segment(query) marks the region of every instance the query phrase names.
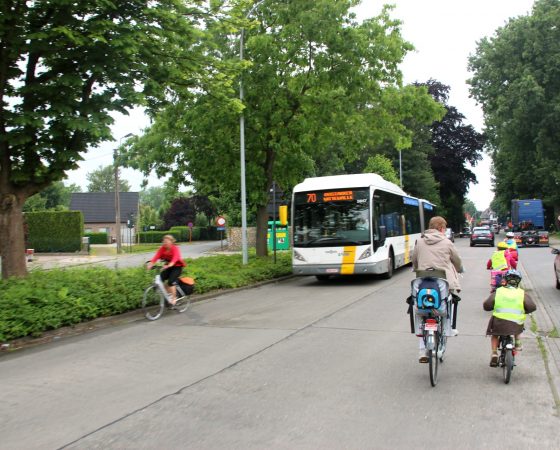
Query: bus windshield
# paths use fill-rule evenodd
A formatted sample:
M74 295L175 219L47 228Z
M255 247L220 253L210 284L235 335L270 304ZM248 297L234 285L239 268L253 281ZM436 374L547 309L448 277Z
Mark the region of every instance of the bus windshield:
M296 193L294 197L294 247L318 247L356 245L365 245L371 243L370 227L369 188L362 189L343 189Z

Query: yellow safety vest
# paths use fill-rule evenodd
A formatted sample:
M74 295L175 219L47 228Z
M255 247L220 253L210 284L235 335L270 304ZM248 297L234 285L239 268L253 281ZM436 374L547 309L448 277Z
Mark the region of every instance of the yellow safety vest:
M507 287L501 287L497 289L496 294L493 315L494 317L514 322L523 326L526 317L524 307L524 290L520 288L515 288L505 286Z
M502 271L508 269L508 265L504 250L499 250L494 252L491 258L492 268L494 270L498 270Z
M518 249L517 245L517 241L516 243L515 239L512 239L512 241L510 244L508 240L505 241L505 242L510 249L516 250Z

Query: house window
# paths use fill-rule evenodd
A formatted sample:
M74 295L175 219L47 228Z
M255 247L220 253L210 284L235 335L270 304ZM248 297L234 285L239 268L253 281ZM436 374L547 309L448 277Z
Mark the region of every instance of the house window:
M102 233L109 233L109 228L105 227L101 227L103 228L99 228L99 232Z
M85 228L85 233L92 233L92 228Z

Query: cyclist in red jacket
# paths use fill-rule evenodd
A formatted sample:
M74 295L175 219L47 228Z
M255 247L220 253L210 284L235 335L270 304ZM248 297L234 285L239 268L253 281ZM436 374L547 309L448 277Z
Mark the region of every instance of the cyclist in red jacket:
M169 303L174 306L177 300L176 295L176 288L175 284L180 276L184 267L186 266L181 256L179 247L175 245L175 238L171 235L164 235L162 245L148 264L148 269L152 268L155 262L161 259L166 262L160 275L163 282L167 281L166 289L170 296Z

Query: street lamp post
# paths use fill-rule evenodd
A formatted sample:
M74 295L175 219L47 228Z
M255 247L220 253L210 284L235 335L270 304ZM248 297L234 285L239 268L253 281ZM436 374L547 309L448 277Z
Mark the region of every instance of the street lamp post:
M119 139L119 143L118 147L114 151L114 169L115 191L115 224L116 236L117 254L120 254L122 245L121 241L121 231L120 208L119 181L118 153L118 148L120 148L123 139L134 136L132 133L128 133L127 135L123 136Z
M242 260L244 265L248 264L248 253L247 230L246 196L246 186L245 163L245 135L244 112L243 110L240 115L240 161L241 183L241 208L242 230ZM243 61L244 37L244 29L241 29L240 36L240 61ZM242 104L244 99L243 81L243 77L241 73L240 80L240 100Z
M403 187L402 170L402 150L399 149L399 170L400 184L401 190Z
M242 110L240 117L240 165L241 187L241 208L242 230L242 260L244 265L248 264L248 253L247 230L247 218L246 195L245 153L245 130L244 111ZM240 51L239 53L241 63L244 58L244 34L245 30L243 27L240 32ZM241 103L243 103L244 99L243 74L241 73L239 85L240 85L239 96ZM256 2L246 15L246 19L250 16L259 4L261 2Z

